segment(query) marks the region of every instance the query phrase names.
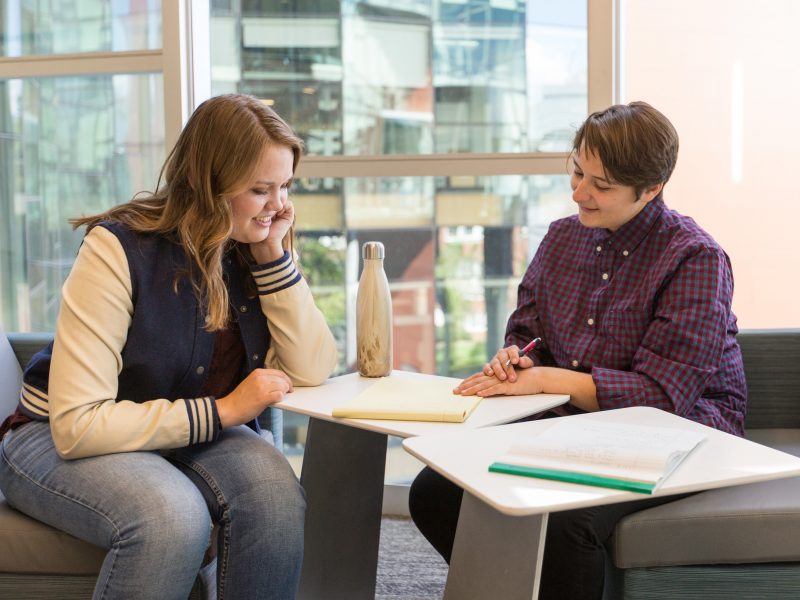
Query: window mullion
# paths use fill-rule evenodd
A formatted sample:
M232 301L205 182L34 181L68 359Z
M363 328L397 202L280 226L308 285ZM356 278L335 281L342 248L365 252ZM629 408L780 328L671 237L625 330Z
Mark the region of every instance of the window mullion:
M411 155L353 156L310 156L305 158L299 167L298 176L303 177L389 177L412 176L455 176L464 175L481 176L504 175L562 175L566 173L566 164L569 153L494 153L488 154Z
M587 28L588 32L588 112L591 113L605 108L619 101L620 96L619 83L619 52L618 9L620 0L592 0L587 2L588 16Z
M165 140L166 148L172 148L181 130L198 103L210 95L210 67L208 42L209 14L210 9L208 0L175 0L163 3L162 12L162 31L165 120Z
M142 50L138 51L74 53L0 58L0 79L71 76L104 74L161 72L162 63L161 50Z

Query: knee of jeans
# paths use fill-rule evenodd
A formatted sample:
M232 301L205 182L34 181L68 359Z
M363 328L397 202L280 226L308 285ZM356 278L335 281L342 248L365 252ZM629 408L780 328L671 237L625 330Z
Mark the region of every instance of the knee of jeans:
M199 492L198 492L168 499L161 498L149 504L147 512L134 522L127 533L121 532L123 537L129 537L146 546L170 556L172 552L178 552L180 556L203 554L210 542L213 523L207 506Z
M236 512L245 512L256 518L274 516L274 511L280 511L284 517L289 518L293 515L302 521L306 507L305 491L300 484L292 468L284 456L271 446L265 444L250 446L251 453L242 454L238 476L228 482L229 486L225 488L229 510Z
M259 522L281 522L297 524L301 529L304 521L306 506L305 492L293 473L288 473L284 476L277 474L268 478L254 477L249 481L246 493L242 493L229 500L228 507L232 515L245 515Z

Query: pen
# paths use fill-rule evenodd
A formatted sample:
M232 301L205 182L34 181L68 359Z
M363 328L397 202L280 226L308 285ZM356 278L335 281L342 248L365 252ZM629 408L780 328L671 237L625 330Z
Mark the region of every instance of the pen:
M532 340L520 351L519 356L520 358L524 356L528 352L533 349L542 342L541 338L537 337ZM508 359L505 364L507 368L511 363L511 359Z

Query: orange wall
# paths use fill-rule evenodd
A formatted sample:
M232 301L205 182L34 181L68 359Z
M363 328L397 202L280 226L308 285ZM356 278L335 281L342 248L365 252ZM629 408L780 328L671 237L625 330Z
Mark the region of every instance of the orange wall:
M800 327L800 184L800 34L800 2L793 0L771 0L762 4L751 0L672 0L668 2L628 0L623 3L623 101L646 100L667 115L679 131L681 145L676 170L664 193L668 206L693 217L718 240L732 258L735 280L734 308L742 328Z

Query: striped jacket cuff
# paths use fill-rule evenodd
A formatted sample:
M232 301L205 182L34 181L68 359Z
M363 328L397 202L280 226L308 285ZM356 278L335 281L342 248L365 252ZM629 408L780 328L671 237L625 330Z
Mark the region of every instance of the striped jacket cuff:
M291 259L288 251L284 251L284 256L273 262L261 265L251 267L251 272L255 280L258 290L259 295L269 295L290 287L300 281L301 276L296 267L295 263Z
M187 410L189 422L189 445L214 441L219 437L221 431L219 419L216 406L216 399L212 396L184 400Z
M49 414L48 394L45 392L24 382L20 394L20 407L23 413L32 418L47 418Z

